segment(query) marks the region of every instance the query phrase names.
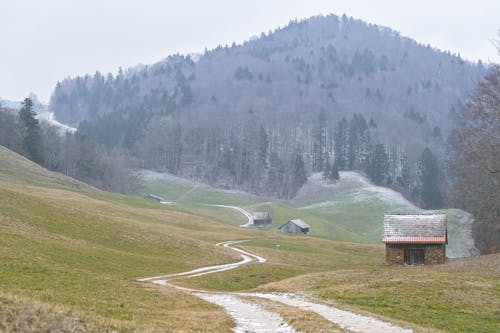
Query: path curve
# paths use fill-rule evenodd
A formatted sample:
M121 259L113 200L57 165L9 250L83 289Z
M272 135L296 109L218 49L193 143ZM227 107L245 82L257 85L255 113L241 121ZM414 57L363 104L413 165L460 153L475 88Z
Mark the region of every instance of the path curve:
M412 329L405 329L375 318L361 315L323 304L307 301L294 294L264 293L228 293L212 292L181 287L168 283L170 279L179 277L190 278L234 269L252 262L265 263L266 259L243 249L231 246L248 240L234 240L217 243L216 246L224 246L241 254L242 260L235 263L207 266L185 272L138 279L143 282L147 281L161 285L167 285L191 293L204 300L221 306L233 318L238 326L232 330L236 332L269 332L292 333L298 332L285 323L282 317L277 313L263 309L258 305L239 298L236 296L246 296L264 298L307 311L313 311L327 320L353 332L366 333L412 333Z
M240 207L234 206L224 205L206 204L209 206L224 208L226 208L236 210L243 214L247 219L247 223L245 224L240 225L240 227L248 227L252 225L253 225L254 222L252 214L245 210Z

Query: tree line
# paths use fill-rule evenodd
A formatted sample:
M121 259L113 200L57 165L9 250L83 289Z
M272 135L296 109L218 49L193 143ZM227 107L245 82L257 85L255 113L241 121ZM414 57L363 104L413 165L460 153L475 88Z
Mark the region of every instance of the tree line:
M0 144L26 157L36 163L50 170L59 172L105 190L122 193L130 193L134 191L137 183L133 174L133 159L115 149L110 149L97 144L92 140L78 132L74 133L61 133L60 129L44 122L40 123L33 107L33 101L29 98L25 98L18 113L0 107Z

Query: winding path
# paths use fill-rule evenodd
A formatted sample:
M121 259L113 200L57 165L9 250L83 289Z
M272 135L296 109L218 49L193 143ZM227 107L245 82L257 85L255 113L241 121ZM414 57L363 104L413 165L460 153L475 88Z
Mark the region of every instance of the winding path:
M191 289L177 286L169 282L170 279L182 277L190 278L235 269L242 265L254 262L259 263L265 263L266 259L237 247L231 246L247 240L235 240L218 243L217 246L223 246L239 253L243 259L239 262L220 265L206 266L185 272L139 279L144 282L148 281L160 285L167 285L191 293L204 300L221 306L234 320L237 326L233 330L238 333L242 332L268 332L291 333L297 332L294 328L287 324L279 314L265 309L258 305L242 299L237 296L249 296L267 299L307 311L313 311L327 320L353 332L366 333L412 333L412 330L394 326L393 324L370 317L360 315L323 304L307 301L293 294L263 293L222 293Z
M221 205L209 204L208 206L218 207L223 208L227 208L239 211L241 213L247 218L247 223L245 224L240 225L240 227L247 227L251 226L254 222L252 214L245 210L239 207L235 206Z

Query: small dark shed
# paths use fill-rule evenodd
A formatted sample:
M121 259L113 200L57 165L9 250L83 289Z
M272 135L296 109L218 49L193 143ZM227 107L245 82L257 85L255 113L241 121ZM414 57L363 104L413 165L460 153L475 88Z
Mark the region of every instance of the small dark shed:
M167 201L163 198L152 194L147 194L149 195L145 195L144 198L150 200L158 202L162 202Z
M382 242L386 244L386 262L389 264L434 264L444 263L446 256L445 249L447 242L446 214L417 214L415 215L384 215L384 233L382 237Z
M272 224L272 220L271 215L269 212L263 211L258 211L253 213L253 225L256 226L264 226Z
M301 233L306 234L308 233L311 226L299 219L293 219L295 220L290 220L286 223L279 227L279 230L284 233Z

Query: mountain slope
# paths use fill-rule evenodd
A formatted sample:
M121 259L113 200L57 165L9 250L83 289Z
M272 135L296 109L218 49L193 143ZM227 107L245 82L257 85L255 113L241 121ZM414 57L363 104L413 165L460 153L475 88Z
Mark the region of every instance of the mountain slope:
M370 161L375 159L374 147L381 143L389 161L384 183L400 179L404 163L408 164L409 179L401 180L405 188L419 199L418 158L425 147L430 147L438 158L438 162L444 163L447 137L454 125L461 104L485 70L481 64L472 64L455 55L422 45L389 29L346 17L329 16L291 22L287 26L242 43L207 51L195 61L189 57L173 56L154 64L121 70L117 76L98 73L65 80L57 84L49 104L58 120L79 127L79 131L106 145L123 147L140 159L146 168L164 171L221 187L242 189L256 194L284 198L292 198L305 180L304 174L320 171L335 160L341 170L368 170Z
M206 218L180 211L195 206L203 200L230 200L251 205L263 199L195 185L185 181L174 183L169 196L179 193L179 208L147 202L143 199L90 190L82 191L61 183L55 175L43 176L37 167L10 152L0 151L0 162L10 155L11 168L2 168L0 186L0 331L21 331L25 332L58 331L86 332L90 331L151 332L230 332L234 324L230 317L219 308L209 304L190 294L167 286L156 286L135 281L140 277L176 273L202 266L234 262L241 259L213 244L230 239L250 239L244 246L269 260L264 264L246 265L237 269L180 281L181 285L222 291L247 290L272 283L262 288L287 292L291 290L304 291L325 301L346 305L350 310L361 309L382 315L388 320L402 320L416 324L415 330L428 331L439 329L452 332L495 331L498 327L494 311L498 308L498 258L494 256L469 260L472 266L453 260L442 266L418 267L396 267L384 265L384 246L335 241L307 236L285 236L272 231L259 231L222 224ZM307 323L304 314L281 306L277 311L293 326L296 321ZM272 206L283 215L308 211L283 202L275 202ZM414 309L415 316L407 317L409 309ZM419 286L419 293L406 286ZM29 170L38 170L36 175L30 175ZM30 179L39 180L29 187ZM315 327L321 327L322 323L315 320ZM171 184L162 184L167 190Z
M135 282L137 277L194 268L207 263L223 263L235 260L234 255L216 247L211 243L230 237L236 237L227 226L221 227L206 219L183 213L153 208L140 208L135 199L98 191L75 180L45 170L3 147L0 151L0 250L2 264L0 268L0 299L2 303L0 330L42 331L50 328L55 330L100 331L190 331L197 330L228 331L233 323L225 313L193 296L171 289L158 289Z
M84 190L98 191L98 190L84 183L56 172L50 171L42 167L22 156L0 145L0 181L30 185L34 185L56 187L67 187Z

